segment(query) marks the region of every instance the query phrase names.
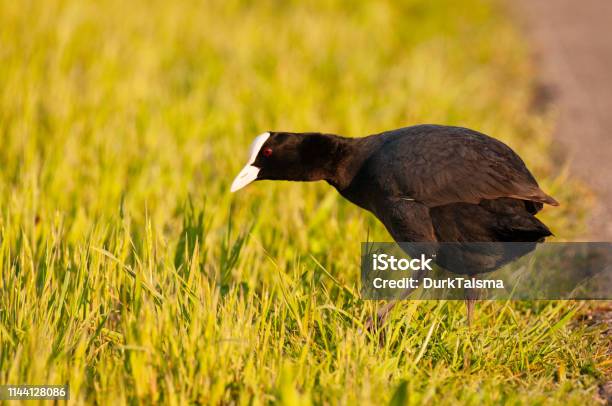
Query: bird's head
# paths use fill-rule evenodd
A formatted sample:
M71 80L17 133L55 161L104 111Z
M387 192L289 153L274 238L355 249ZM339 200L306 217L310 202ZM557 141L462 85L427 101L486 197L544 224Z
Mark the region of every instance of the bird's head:
M231 191L234 192L257 180L278 180L311 181L327 179L333 169L334 159L338 153L340 144L337 136L315 133L265 132L255 138L250 147L248 162L234 180L231 186Z

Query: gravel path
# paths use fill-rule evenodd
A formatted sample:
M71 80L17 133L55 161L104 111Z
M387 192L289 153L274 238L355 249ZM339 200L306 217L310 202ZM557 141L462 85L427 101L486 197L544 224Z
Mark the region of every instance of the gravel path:
M595 241L612 241L612 0L520 0L517 11L524 17L529 35L533 42L542 83L549 91L560 112L555 134L573 173L586 182L597 195L597 203L589 222L589 233L585 237Z

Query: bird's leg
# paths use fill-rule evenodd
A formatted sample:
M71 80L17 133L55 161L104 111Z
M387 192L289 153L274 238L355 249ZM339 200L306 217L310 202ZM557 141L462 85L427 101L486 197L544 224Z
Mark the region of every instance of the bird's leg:
M465 303L466 301L467 313L467 321L468 327L471 327L476 299L474 299L466 298Z
M364 326L365 331L374 331L379 328L383 326L390 311L397 305L399 301L404 299L410 295L416 288L409 288L402 291L398 298L386 304L380 309L376 312L376 318L372 317L368 318ZM419 283L424 275L424 271L418 271L415 276Z
M405 299L411 292L410 290L402 292L402 293L399 299L394 300L389 302L376 312L376 317L370 317L367 321L364 326L366 331L373 331L383 326L389 313L397 304L401 300Z
M385 214L379 218L383 223L395 241L400 242L415 242L426 243L425 251L429 251L429 258L435 251L434 245L437 241L429 211L429 208L425 205L412 199L393 196L379 201L380 206L376 207L376 212ZM387 304L377 312L376 318L377 324L371 316L366 323L365 328L370 331L375 327L380 329L391 309L397 304L397 300L401 300L406 298L415 288L410 288L403 291L396 300ZM420 282L424 275L424 270L416 272L414 278ZM409 256L412 256L410 252L406 251Z
M471 327L476 300L479 298L479 290L474 288L464 288L464 293L467 310L467 321L468 327Z

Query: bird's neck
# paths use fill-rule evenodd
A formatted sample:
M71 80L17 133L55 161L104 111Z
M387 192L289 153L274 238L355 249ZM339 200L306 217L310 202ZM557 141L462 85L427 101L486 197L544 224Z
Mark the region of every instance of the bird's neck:
M357 138L350 138L338 136L331 136L337 147L334 152L329 158L329 162L321 179L326 181L340 191L344 190L349 187L355 177L359 172L365 162L376 148L377 144L382 142L381 137L372 136Z

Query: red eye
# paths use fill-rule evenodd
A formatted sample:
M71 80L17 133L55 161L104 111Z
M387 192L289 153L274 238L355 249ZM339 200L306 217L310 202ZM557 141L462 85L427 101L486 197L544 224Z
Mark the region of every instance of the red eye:
M265 157L269 157L271 156L273 151L272 150L272 149L268 147L268 148L263 149L263 151L262 152Z

